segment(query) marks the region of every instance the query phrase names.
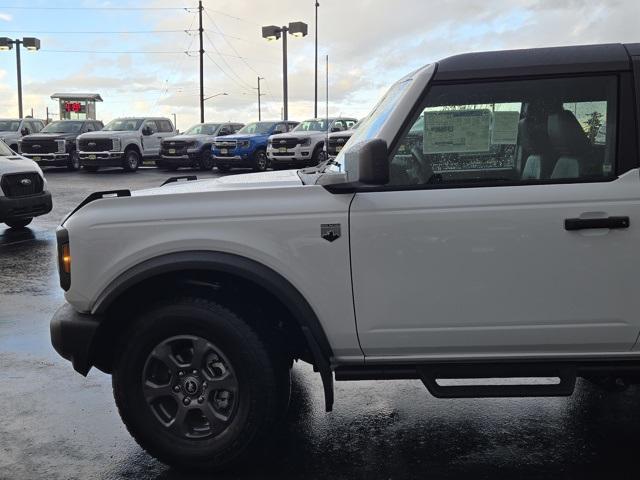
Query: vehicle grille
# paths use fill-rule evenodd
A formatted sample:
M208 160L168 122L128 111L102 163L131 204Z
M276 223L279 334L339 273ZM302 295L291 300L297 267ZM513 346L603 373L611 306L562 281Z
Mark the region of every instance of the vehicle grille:
M161 143L161 155L170 156L182 156L187 154L187 142L183 141L169 141ZM176 151L170 154L169 149Z
M333 155L337 154L336 147L343 147L346 143L349 140L350 136L343 136L337 137L330 137L328 141L328 146L327 150L329 155Z
M56 140L23 140L21 144L21 153L36 154L54 153L58 152L58 146Z
M284 138L280 139L272 139L271 142L273 147L276 148L286 147L287 148L294 148L299 142L300 144L300 139L296 138Z
M43 181L39 174L34 172L28 172L30 173L11 174L7 174L3 176L0 182L0 186L7 197L21 197L39 194L43 191Z
M79 140L79 145L80 151L87 152L95 152L110 151L113 147L113 143L111 139L105 139L99 138L93 139L89 138Z
M215 147L219 149L219 148L234 149L237 147L237 142L234 140L225 140L221 141L218 141L214 142Z

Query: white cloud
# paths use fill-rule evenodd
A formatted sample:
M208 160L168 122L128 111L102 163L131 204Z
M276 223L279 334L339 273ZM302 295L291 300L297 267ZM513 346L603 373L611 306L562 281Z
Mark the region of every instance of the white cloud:
M13 18L12 15L6 13L0 12L0 20L8 22L12 21Z

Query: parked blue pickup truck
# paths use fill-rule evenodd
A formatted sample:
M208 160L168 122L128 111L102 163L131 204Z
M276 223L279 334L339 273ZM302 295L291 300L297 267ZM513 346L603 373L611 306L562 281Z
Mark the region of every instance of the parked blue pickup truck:
M290 132L300 122L290 121L260 121L247 124L235 134L222 137L216 137L212 146L212 153L215 164L222 173L234 168L250 168L256 171L264 171L269 167L266 153L268 138L274 134Z

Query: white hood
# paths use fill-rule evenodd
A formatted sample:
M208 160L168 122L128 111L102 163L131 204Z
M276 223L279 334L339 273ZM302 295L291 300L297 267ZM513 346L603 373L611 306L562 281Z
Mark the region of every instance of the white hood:
M35 172L39 172L42 177L42 171L36 162L18 155L13 156L0 156L0 176L4 174Z
M296 170L287 170L285 171L278 171L233 175L227 175L219 178L196 181L181 181L169 184L163 187L141 190L132 192L132 196L162 195L167 194L189 193L206 192L220 190L233 190L257 188L284 187L295 187L303 184L299 177Z

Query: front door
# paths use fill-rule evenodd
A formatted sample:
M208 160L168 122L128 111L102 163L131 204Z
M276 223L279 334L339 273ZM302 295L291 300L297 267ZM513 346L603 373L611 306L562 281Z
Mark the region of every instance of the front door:
M639 331L640 296L636 294L640 266L637 250L640 240L640 181L633 139L622 140L616 127L622 117L617 107L618 79L614 76L433 86L418 120L403 136L391 159L391 184L377 192L357 193L351 206L350 223L354 300L360 342L366 357L436 358L449 356L499 356L620 352L631 350Z

